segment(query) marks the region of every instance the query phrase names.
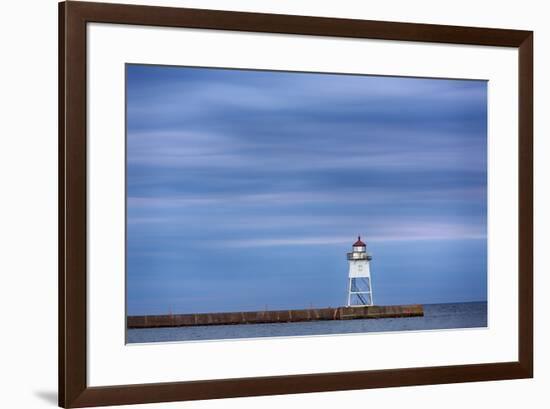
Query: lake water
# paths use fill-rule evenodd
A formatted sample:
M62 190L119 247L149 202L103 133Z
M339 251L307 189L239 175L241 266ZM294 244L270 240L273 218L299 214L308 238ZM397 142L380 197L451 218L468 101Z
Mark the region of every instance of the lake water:
M472 302L470 303L435 304L424 304L424 317L376 319L369 319L325 321L318 321L298 323L247 324L241 325L224 325L189 327L158 328L144 329L129 329L127 333L127 343L137 343L226 339L268 337L320 335L396 331L446 329L487 327L487 302Z

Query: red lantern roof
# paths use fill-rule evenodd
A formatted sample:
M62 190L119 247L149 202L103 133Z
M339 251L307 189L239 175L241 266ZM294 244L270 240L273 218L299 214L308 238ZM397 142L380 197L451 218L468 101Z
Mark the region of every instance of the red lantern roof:
M364 248L366 245L366 244L362 242L360 236L358 236L358 240L353 244L353 247L363 246Z

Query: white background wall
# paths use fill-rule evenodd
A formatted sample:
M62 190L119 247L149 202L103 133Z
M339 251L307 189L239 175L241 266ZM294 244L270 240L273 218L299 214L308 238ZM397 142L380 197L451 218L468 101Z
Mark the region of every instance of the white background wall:
M0 408L53 408L57 399L57 94L57 6L54 0L27 0L1 3L0 42L0 277L2 281L0 288ZM213 408L250 408L309 407L324 408L365 405L385 407L432 408L498 407L503 409L521 407L538 408L549 407L548 388L550 384L550 331L548 323L550 271L549 258L545 256L550 226L550 194L546 174L550 169L550 122L548 112L550 108L550 23L550 14L545 8L547 2L526 0L513 2L498 0L448 2L433 0L339 1L299 0L201 0L162 1L146 0L135 3L250 11L494 27L535 30L535 363L535 379L372 390L150 405L146 407Z

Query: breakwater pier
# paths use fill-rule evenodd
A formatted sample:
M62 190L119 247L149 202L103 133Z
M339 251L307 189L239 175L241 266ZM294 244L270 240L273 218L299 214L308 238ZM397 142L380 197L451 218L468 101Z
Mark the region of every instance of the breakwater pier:
M230 312L156 315L127 316L127 329L142 328L180 327L193 326L224 325L251 324L280 323L317 321L338 320L369 319L420 317L424 315L423 306L418 304L412 305L372 306L337 307L285 310L277 310Z

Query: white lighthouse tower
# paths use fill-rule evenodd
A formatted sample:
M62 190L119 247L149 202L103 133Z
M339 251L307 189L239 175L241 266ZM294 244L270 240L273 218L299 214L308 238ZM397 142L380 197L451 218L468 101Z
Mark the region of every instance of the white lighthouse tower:
M352 245L352 252L346 254L349 264L349 274L347 307L360 306L369 306L373 305L373 300L370 270L370 261L372 258L366 251L366 244L362 242L360 236L359 236L357 241Z

